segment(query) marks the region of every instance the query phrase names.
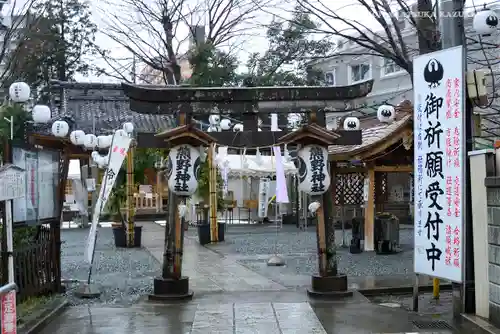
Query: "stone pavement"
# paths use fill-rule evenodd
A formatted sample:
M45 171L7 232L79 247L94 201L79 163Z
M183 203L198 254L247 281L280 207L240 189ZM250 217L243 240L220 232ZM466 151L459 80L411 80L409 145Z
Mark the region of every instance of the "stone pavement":
M290 289L252 271L233 260L224 257L197 244L197 242L188 236L185 240L184 259L184 273L190 277L190 284L195 293L193 301L173 303L169 305L149 302L144 298L132 306L112 306L101 304L92 304L70 308L55 321L43 330L40 334L106 334L110 333L137 334L203 334L207 333L222 334L312 334L417 333L480 333L471 328L456 323L454 329L438 332L429 328L415 327L414 321L419 320L428 322L434 319L429 315L418 315L399 308L386 307L371 303L363 296L355 291L354 297L339 301L321 301L309 300L305 292L294 289ZM163 228L153 223L143 223L143 244L161 263L163 248Z

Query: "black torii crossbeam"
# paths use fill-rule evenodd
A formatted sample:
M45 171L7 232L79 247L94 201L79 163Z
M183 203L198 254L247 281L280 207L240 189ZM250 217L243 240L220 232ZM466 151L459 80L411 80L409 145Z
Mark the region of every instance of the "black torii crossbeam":
M227 131L209 133L212 137L216 139L219 145L245 148L270 146L277 142L279 136L287 134L287 130L279 132L265 131L258 131L258 117L274 113L280 114L297 113L297 107L303 114L313 111L318 114L316 122L320 125L325 126L324 112L345 113L346 106L348 101L365 97L370 93L373 86L373 81L368 81L363 83L349 86L333 87L246 87L224 88L186 87L179 86L171 87L142 86L127 84L122 84L124 92L130 99L130 109L138 113L174 115L181 113L187 115L188 123L192 116L214 114L226 115L234 117L239 115L243 124L244 131L238 132ZM340 136L334 145L360 145L362 139L360 130L355 131L335 130ZM138 147L164 148L166 144L163 139L149 133L139 133L137 137ZM302 109L313 109L306 112Z

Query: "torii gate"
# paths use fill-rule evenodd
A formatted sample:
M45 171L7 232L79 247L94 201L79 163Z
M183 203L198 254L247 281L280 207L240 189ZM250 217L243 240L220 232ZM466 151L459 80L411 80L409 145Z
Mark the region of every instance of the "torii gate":
M178 116L179 127L191 125L192 115L205 115L217 113L242 119L243 131L236 133L232 131L220 132L211 132L197 137L203 137L202 141L207 141L207 135L220 145L245 148L269 147L278 142L280 138L290 132L285 130L278 133L270 131L258 131L258 118L264 114L279 113L305 113L312 117L317 125L325 127L325 109L332 113L344 113L349 101L365 97L372 91L373 80L355 85L336 87L221 87L214 88L177 86L173 87L163 87L122 84L124 93L130 98L130 109L138 113L174 115ZM155 278L154 293L152 299L189 298L193 295L189 290L188 277L181 277L181 268L183 247L182 240L182 230L179 219L175 217L177 210L169 204L169 214L166 226L165 246L162 278ZM334 130L338 135L332 144L337 145L359 145L362 141L361 130ZM137 139L139 147L163 148L167 145L164 138L156 135L139 133ZM175 203L174 195L169 191L169 203ZM201 132L194 127L189 127L189 131ZM325 196L332 196L328 191Z

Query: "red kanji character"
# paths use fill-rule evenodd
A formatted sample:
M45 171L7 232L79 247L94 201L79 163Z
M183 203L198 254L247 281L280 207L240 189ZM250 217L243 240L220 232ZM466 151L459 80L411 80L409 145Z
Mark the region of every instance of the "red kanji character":
M458 218L461 216L461 211L459 207L457 207L459 206L455 207L455 217Z
M446 256L445 259L445 263L447 266L451 266L451 258L450 256Z
M125 155L125 148L121 148L123 149L120 149L120 153L121 155Z
M452 229L450 225L446 225L445 230L447 235L450 235L452 233Z
M459 244L460 246L460 241L459 237L456 236L453 240L453 244L458 246Z
M118 150L118 146L116 146L113 148L113 152L117 152Z
M451 247L450 245L446 245L445 252L445 254L450 255L451 255Z
M451 239L452 241L451 235L446 235L446 244L451 244Z
M455 258L453 261L453 265L458 268L460 268L460 260L459 258Z
M454 167L459 168L460 166L460 159L455 159L454 162Z
M454 78L454 84L455 88L456 88L460 87L461 81L461 79L459 78Z
M451 207L448 207L447 214L447 216L452 216L453 213Z
M460 230L457 226L454 230L454 232L455 236L459 236L460 234Z

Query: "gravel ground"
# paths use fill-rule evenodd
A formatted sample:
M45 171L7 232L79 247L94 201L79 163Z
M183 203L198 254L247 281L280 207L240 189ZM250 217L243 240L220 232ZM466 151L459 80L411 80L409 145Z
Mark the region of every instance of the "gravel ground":
M72 292L80 283L72 283L68 285L67 295L71 305L78 305L92 303L127 305L135 302L142 296L151 292L153 283L153 277L159 273L160 265L145 249L117 249L114 245L114 241L111 228L101 228L98 235L92 280L101 290L102 294L100 298L95 300L83 300L75 297ZM88 265L84 258L84 251L88 234L88 229L63 229L62 234L62 274L63 280L86 280L88 276Z
M277 235L273 227L236 227L229 226L226 231L225 242L215 245L208 245L207 247L225 256L233 258L240 263L261 274L283 284L288 285L285 278L290 275L310 275L317 272L316 240L316 233L314 227L310 227L307 231L299 231L295 226L285 226ZM342 248L342 231L336 231L336 239L338 246L339 271L351 276L385 276L395 274L405 274L409 276L413 273L413 229L401 229L400 233L401 253L389 255L377 255L373 252L364 252L360 254L350 254L347 248ZM275 254L276 250L286 260L286 267L268 267L266 262L270 255ZM346 231L346 244L350 239L350 231Z

